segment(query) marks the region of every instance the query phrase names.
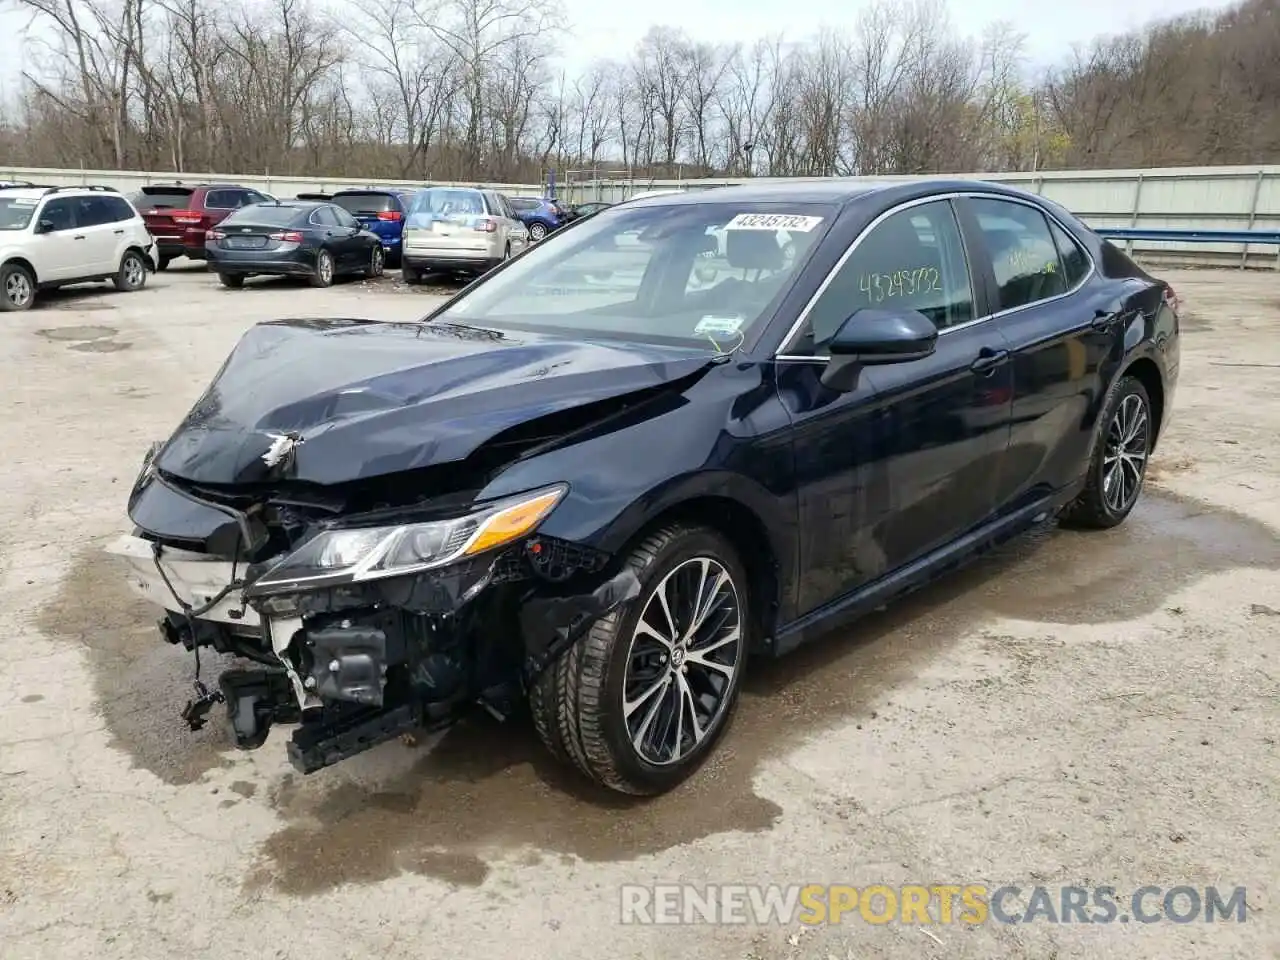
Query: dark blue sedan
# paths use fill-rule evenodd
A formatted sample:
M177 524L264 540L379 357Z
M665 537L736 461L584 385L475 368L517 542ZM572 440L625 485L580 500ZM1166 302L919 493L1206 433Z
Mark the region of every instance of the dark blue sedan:
M294 724L287 754L307 774L413 730L447 725L474 711L528 717L551 752L598 783L627 794L659 794L695 772L723 736L754 660L779 656L943 574L980 551L1041 523L1103 530L1123 523L1140 499L1150 458L1165 434L1179 373L1180 324L1173 290L1053 201L994 183L949 180L881 183L828 180L743 186L631 200L583 220L510 259L412 324L348 319L279 320L250 327L195 408L141 470L128 506L136 533L116 550L129 561L131 588L165 606L162 637L180 649L205 645L259 662L218 679L238 746L261 747L273 722Z

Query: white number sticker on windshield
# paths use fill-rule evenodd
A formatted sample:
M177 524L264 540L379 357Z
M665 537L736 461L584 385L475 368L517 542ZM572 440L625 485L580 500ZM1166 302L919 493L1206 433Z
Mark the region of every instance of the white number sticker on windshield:
M743 318L738 316L730 317L719 317L712 315L708 315L701 318L694 330L695 334L711 336L718 334L731 335L737 333L742 326Z
M19 197L11 199L12 204L16 206L36 206L39 202L39 198L25 198Z
M781 230L795 232L810 232L823 221L824 217L780 214L738 214L724 226L725 230Z

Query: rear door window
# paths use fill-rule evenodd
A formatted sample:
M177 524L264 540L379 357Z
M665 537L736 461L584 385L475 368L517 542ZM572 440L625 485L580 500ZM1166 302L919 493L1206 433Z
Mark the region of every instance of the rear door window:
M353 216L340 206L334 205L326 208L335 218L338 225L347 228L359 228L361 225Z
M1028 305L1066 292L1067 285L1055 242L1046 217L1036 208L1020 203L989 198L972 198L970 202L987 246L999 291L998 310L1007 310Z
M334 226L338 225L338 220L332 207L326 205L315 209L310 216L310 223L322 226Z

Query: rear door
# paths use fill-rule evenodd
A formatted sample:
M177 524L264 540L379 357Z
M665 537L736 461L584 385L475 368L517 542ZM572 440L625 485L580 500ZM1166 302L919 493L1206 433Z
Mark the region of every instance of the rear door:
M980 253L996 312L991 322L998 325L1012 352L1013 400L1010 446L1000 478L997 499L1004 509L1013 509L1074 481L1084 469L1090 452L1092 415L1100 405L1108 356L1122 350L1123 319L1110 312L1111 305L1095 302L1084 286L1093 266L1083 248L1037 205L1008 198L974 196L962 201L985 249Z
M173 217L174 212L189 211L194 190L190 188L171 186L144 186L131 200L142 216L149 232L159 241L167 241L174 244L182 243L186 224L177 223Z
M76 216L80 234L86 238L83 244L85 275L114 273L119 265L117 250L123 237L123 229L117 221L117 212L108 201L108 195L88 195L77 198L77 209Z
M332 225L326 225L325 229L330 231L331 243L339 262L345 270L361 269L366 263L370 248L361 224L343 208L334 203L321 208L316 212L328 220L332 220Z

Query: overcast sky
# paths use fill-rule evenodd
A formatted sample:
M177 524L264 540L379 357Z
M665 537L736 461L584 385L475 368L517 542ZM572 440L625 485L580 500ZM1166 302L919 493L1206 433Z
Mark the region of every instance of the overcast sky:
M790 3L779 0L649 0L619 3L606 0L562 0L571 26L569 43L571 63L580 64L595 57L624 57L651 24L680 25L698 39L732 42L744 41L779 32L797 40L825 29L837 29L852 23L860 0L806 0ZM963 34L978 36L986 24L1005 19L1027 36L1026 53L1034 64L1050 64L1069 54L1072 44L1087 42L1097 35L1120 33L1159 18L1228 5L1220 0L1070 0L1060 3L1020 4L1010 0L951 0L952 25ZM30 40L21 35L28 18L13 12L14 0L0 0L0 45L0 84L10 93L24 64Z

